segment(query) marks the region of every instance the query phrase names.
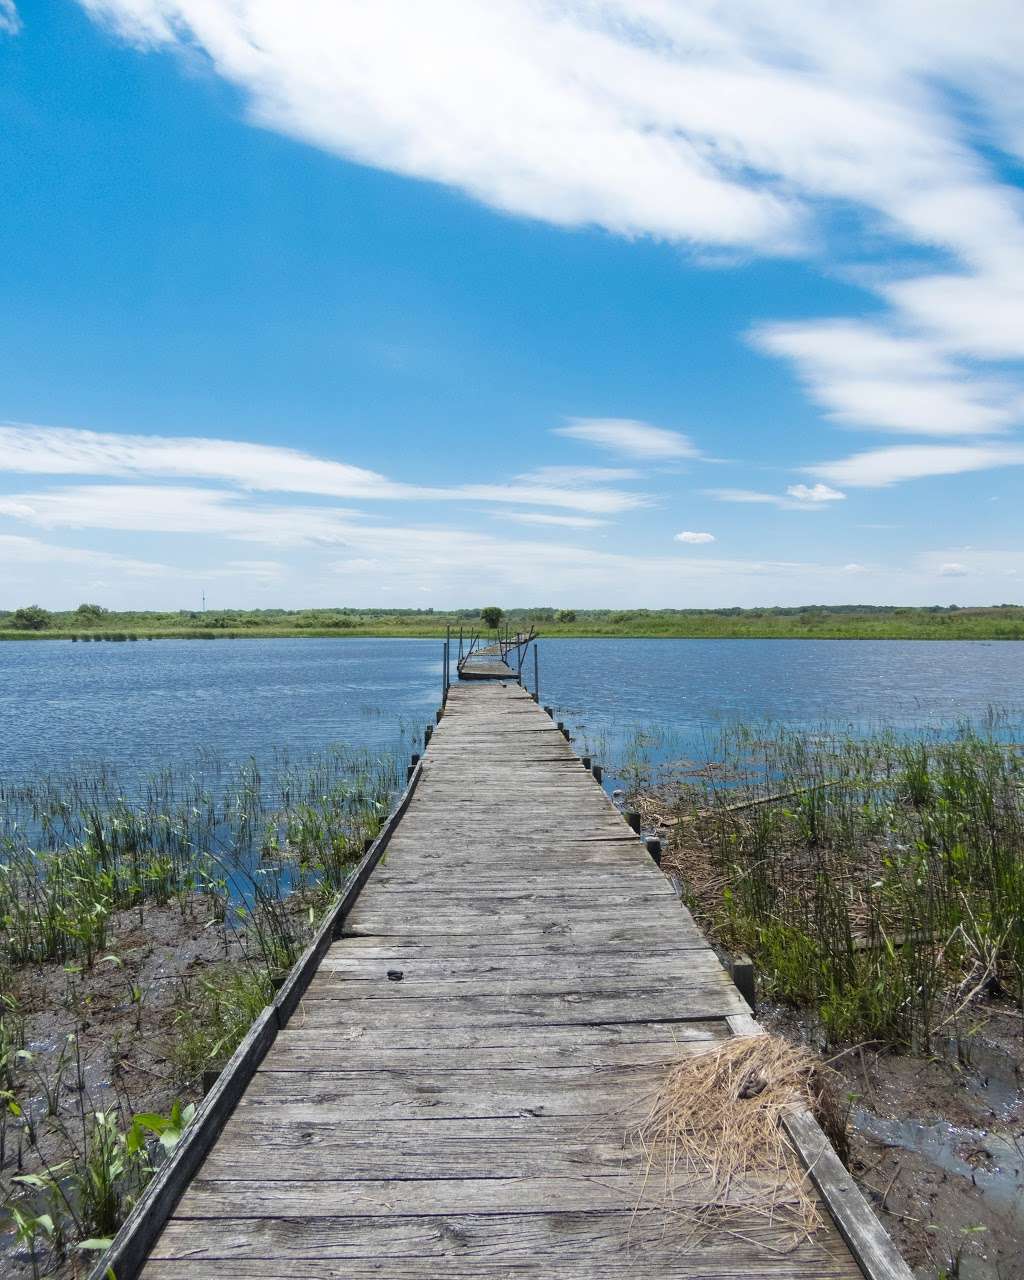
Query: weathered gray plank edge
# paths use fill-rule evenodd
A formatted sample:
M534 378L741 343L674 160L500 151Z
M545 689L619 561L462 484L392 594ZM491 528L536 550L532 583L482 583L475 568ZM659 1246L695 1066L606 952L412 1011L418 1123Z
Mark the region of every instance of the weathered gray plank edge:
M134 1280L146 1259L150 1249L172 1213L178 1201L218 1136L235 1105L276 1036L278 1025L277 1010L267 1005L255 1021L208 1093L172 1155L150 1182L139 1200L90 1274L88 1280Z
M297 1005L346 916L385 851L396 826L407 809L422 773L421 760L377 837L326 914L309 946L293 967L272 1004L263 1009L217 1079L173 1153L148 1185L108 1248L89 1273L89 1280L134 1280L183 1193L217 1139L225 1123L275 1039Z
M369 877L381 859L400 820L406 811L423 772L422 759L416 765L405 789L389 815L379 834L328 911L307 949L293 967L288 977L276 995L274 1002L282 1028L287 1024L326 952L336 939L341 927Z
M914 1280L913 1275L879 1220L837 1155L828 1139L809 1110L802 1107L783 1118L783 1126L829 1214L867 1280ZM728 1016L728 1024L736 1035L764 1034L764 1029L753 1016L743 1014Z
M868 1280L913 1280L913 1274L896 1249L889 1236L841 1161L810 1111L803 1107L783 1117L783 1127L807 1169L809 1176L858 1265Z

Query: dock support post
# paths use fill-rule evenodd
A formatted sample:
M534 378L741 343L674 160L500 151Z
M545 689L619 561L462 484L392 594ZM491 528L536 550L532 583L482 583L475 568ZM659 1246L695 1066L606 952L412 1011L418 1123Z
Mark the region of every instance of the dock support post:
M595 781L601 784L603 777L603 770L602 766L598 764L593 764L591 771Z
M533 648L534 666L534 699L535 703L539 703L539 662L537 645L535 640Z
M434 727L431 723L425 726L424 735L424 749L429 743L432 736Z
M623 817L631 829L639 836L641 827L641 822L639 813L632 811L624 811Z
M748 955L741 953L733 958L728 965L730 975L741 996L745 999L752 1011L756 1012L756 1001L753 962Z
M652 837L646 840L646 849L657 866L661 867L662 853L662 848L660 839Z
M591 757L587 756L583 756L581 759L581 764L585 770L590 771L592 765L592 761Z

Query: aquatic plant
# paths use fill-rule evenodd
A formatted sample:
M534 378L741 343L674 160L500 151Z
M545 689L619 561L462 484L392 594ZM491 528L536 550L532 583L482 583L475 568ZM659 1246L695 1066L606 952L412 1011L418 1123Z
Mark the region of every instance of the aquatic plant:
M223 940L223 961L182 977L175 996L165 997L164 1034L174 1035L169 1054L176 1088L197 1097L202 1076L226 1062L305 945L320 916L379 830L400 782L395 760L334 747L296 759L283 752L231 766L208 754L191 769L164 769L146 779L125 781L109 768L72 771L22 784L0 783L0 1234L9 1230L40 1275L75 1249L101 1249L115 1231L192 1112L178 1103L168 1116L135 1113L117 1088L118 1056L115 1044L105 1076L113 1085L100 1106L91 1106L77 1034L38 1054L25 1049L25 1016L11 992L16 975L26 993L49 964L65 979L64 1004L79 1017L82 987L103 977L122 989L122 1010L137 1036L146 1035L147 995L135 963L112 950L155 918L181 920L181 939L208 930Z
M828 1039L866 1038L923 1050L936 1030L954 1025L975 996L998 989L1024 1004L1024 762L1015 746L964 727L951 737L905 741L887 733L861 740L825 734L737 731L724 737L721 757L729 763L731 781L707 780L701 794L686 793L677 809L673 855L699 919L728 947L752 953L764 994L815 1009Z
M202 770L164 770L132 789L109 770L59 775L23 785L0 784L0 957L11 965L78 960L90 967L106 951L110 917L117 912L178 901L183 910L197 897L209 903L218 922L226 925L243 918L257 940L270 970L288 968L301 946L292 911L281 911L278 904L299 891L318 909L336 892L380 826L399 783L395 760L334 747L297 761L277 752L268 769L269 783L254 760L230 770L207 759Z

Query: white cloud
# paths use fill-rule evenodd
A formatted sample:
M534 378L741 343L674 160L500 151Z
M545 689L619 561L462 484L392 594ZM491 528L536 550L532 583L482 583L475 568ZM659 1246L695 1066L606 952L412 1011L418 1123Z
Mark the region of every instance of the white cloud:
M556 434L583 441L615 453L649 461L656 461L700 457L694 444L684 435L639 421L628 419L575 419L569 426L555 429Z
M967 576L969 571L965 565L957 562L946 562L941 565L938 570L939 575L945 577L960 577Z
M375 525L339 521L326 539L307 527L308 541L301 541L302 527L313 509L299 508L286 512L295 522L290 541L281 539L281 528L221 531L204 527L200 537L180 542L190 562L173 566L86 549L61 547L25 537L0 536L0 560L4 565L4 604L13 605L35 600L50 607L71 607L92 595L111 607L157 608L198 606L199 584L216 582L217 604L243 606L270 588L274 604L288 607L355 602L420 598L442 608L490 596L517 603L538 603L538 583L543 585L543 599L571 598L581 607L629 607L803 604L809 596L825 602L847 602L840 565L814 560L790 561L631 554L562 544L432 526ZM954 590L961 603L982 603L1004 599L1008 573L1024 571L1024 552L972 553L961 558L970 572ZM891 603L935 603L935 578L941 564L954 560L948 551L923 557L915 569L871 570L873 597ZM124 486L117 530L149 533L156 522L147 516L148 494ZM237 560L230 555L231 538L260 542L265 536L276 542L282 554L270 560ZM104 528L97 512L88 528Z
M358 513L339 508L271 505L254 502L237 492L183 486L113 485L93 484L0 498L0 516L8 516L45 529L91 529L189 535L206 538L219 536L280 546L333 545L344 541L358 519Z
M788 495L800 502L819 503L836 501L845 499L846 495L842 492L820 483L810 486L799 484L788 486L786 491Z
M980 377L952 359L934 339L898 336L879 325L848 321L820 321L800 324L764 325L754 331L751 338L761 349L793 360L812 397L839 423L916 434L943 436L1003 432L1020 420L1024 406L1024 392L1010 380Z
M826 503L845 498L845 494L821 484L817 484L812 487L801 485L790 486L784 495L740 488L715 488L702 490L704 494L718 501L739 504L771 505L784 510L824 510Z
M498 209L568 227L595 225L625 236L647 235L694 245L699 259L746 251L819 254L827 243L830 213L857 211L873 261L888 249L890 261L865 280L891 309L870 324L830 320L760 327L760 346L793 362L811 397L839 424L938 437L1005 432L1024 418L1020 377L973 362L1024 357L1024 203L1017 188L1000 180L990 155L1024 156L1024 99L1018 90L1024 40L1018 0L989 0L982 6L865 0L853 8L821 0L732 0L525 0L497 5L491 0L391 0L386 4L313 0L79 0L89 12L144 48L162 46L205 55L216 72L240 90L252 120L354 161L448 185ZM948 260L911 279L891 259L919 260L921 252ZM692 452L640 452L635 457L688 457Z
M852 16L823 0L782 0L768 9L752 0L723 6L704 0L668 4L663 0L527 0L499 6L484 0L393 0L387 5L296 0L284 7L259 0L81 0L87 9L141 43L204 49L219 74L244 90L253 120L366 164L451 185L501 209L565 225L598 224L616 232L776 250L791 248L814 199L822 196L867 206L916 240L959 250L1003 244L1014 225L1013 206L973 157L935 81L950 85L975 103L978 127L1011 147L1024 145L1024 114L1013 92L1024 47L1014 0L993 0L983 13L947 10L937 23L923 0L867 0Z
M33 538L0 534L0 559L7 573L13 572L19 566L49 566L61 564L80 570L103 571L134 577L161 577L175 574L177 571L168 565L83 548L55 546Z
M913 445L895 446L862 452L837 461L817 464L807 470L828 480L853 487L885 487L896 483L924 477L943 476L1004 466L1024 465L1024 446L987 444L971 445Z
M845 574L858 575L868 572L867 567L861 563L852 562L843 566L843 571Z
M674 535L674 540L682 543L694 545L709 544L716 541L716 536L708 532L683 531Z
M14 0L0 0L0 32L15 36L21 29L21 22Z
M527 512L493 512L495 518L521 524L579 528L593 528L606 525L608 521L599 518L556 514Z
M586 488L579 482L560 485L548 483L477 484L443 487L420 486L393 481L378 473L290 448L208 438L170 437L107 433L19 424L0 426L0 471L51 476L154 477L225 482L253 491L298 493L370 501L481 501L562 507L576 510L612 514L646 505L646 496L605 487Z

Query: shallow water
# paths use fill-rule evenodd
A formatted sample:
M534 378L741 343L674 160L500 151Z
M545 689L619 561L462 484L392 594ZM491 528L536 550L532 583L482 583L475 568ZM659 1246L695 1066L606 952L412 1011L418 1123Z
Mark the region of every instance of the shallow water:
M74 644L60 641L0 644L0 779L20 780L87 764L113 764L121 775L143 777L161 767L187 765L210 753L231 764L285 747L294 757L335 742L378 750L409 751L434 712L441 691L441 643L436 640L331 638ZM966 719L981 721L993 707L1010 712L1010 724L1024 703L1024 647L1011 642L943 642L768 640L540 640L540 694L573 731L578 747L611 764L620 759L639 729L649 736L643 748L653 759L713 759L717 735L730 722L769 723L805 728L822 725L859 732L879 727L939 730ZM532 654L523 674L533 688Z

